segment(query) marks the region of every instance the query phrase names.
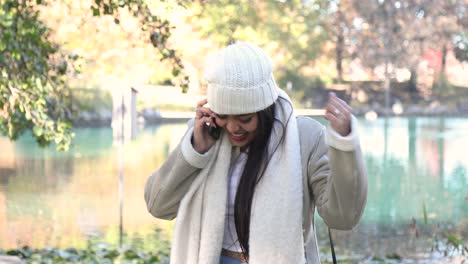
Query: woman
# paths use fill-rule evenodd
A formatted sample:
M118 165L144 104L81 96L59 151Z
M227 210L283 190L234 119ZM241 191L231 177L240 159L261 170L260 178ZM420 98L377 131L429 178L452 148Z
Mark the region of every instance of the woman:
M330 229L350 229L358 223L364 209L367 193L367 178L360 149L355 120L348 105L331 93L324 117L331 123L327 130L310 118L295 116L290 99L276 84L273 77L271 60L260 48L250 43L241 42L229 46L215 54L207 65L203 75L208 85L207 99L198 102L195 118L189 122L189 128L179 145L171 154L167 160L148 180L145 187L145 198L149 212L157 218L170 219L177 217L171 253L171 263L201 263L205 264L232 263L320 263L313 221L315 207Z

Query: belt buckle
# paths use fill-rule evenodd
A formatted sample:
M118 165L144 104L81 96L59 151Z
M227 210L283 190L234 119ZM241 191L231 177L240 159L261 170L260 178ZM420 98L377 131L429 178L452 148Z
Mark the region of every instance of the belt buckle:
M244 253L240 253L240 261L243 262L247 263L248 261L248 257L246 257Z
M247 263L248 261L248 256L247 256L242 252L238 252L227 250L223 248L222 251L222 255L224 255L238 260L244 263Z

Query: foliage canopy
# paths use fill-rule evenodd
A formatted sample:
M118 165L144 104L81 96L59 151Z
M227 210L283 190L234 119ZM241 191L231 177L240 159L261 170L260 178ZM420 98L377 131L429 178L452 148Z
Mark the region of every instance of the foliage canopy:
M0 132L14 140L26 131L31 130L39 145L44 146L54 141L59 149L66 150L70 144L73 137L71 126L72 113L71 108L70 93L65 84L65 80L69 67L73 65L74 56L62 54L58 45L48 40L49 30L38 18L39 12L36 8L36 4L41 4L41 1L28 1L2 0L0 4L0 69L1 73L0 84Z
M78 56L63 52L59 44L51 41L50 36L51 31L40 19L40 7L48 5L47 1L35 0L0 0L0 133L7 136L14 141L26 131L30 131L40 146L46 146L55 141L58 150L66 150L70 147L74 134L72 130L72 124L76 111L73 104L73 98L67 83L67 77L74 74L79 73ZM151 10L145 1L130 0L124 1L102 0L94 0L89 10L95 16L113 16L116 25L120 24L119 11L126 7L140 22L141 30L147 33L147 41L159 51L161 61L168 61L172 67L172 75L179 78L179 86L185 91L188 87L188 76L184 75L182 62L175 50L168 47L167 42L171 34L171 27L169 21L152 14Z

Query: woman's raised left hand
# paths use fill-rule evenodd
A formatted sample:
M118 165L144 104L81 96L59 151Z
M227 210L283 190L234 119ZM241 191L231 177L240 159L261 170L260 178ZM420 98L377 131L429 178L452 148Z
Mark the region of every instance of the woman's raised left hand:
M325 117L330 123L333 129L337 132L342 136L347 136L351 131L351 119L352 109L346 102L341 99L337 97L335 93L331 92L329 95L329 99L326 106L326 110Z

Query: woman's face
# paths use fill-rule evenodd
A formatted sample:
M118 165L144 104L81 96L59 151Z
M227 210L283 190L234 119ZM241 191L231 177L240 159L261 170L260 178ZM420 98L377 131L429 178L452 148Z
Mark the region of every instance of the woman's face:
M232 145L240 147L243 152L249 145L255 137L256 132L258 124L258 117L257 113L250 113L252 114L236 115L217 115L216 122L218 126L223 128L227 132Z

